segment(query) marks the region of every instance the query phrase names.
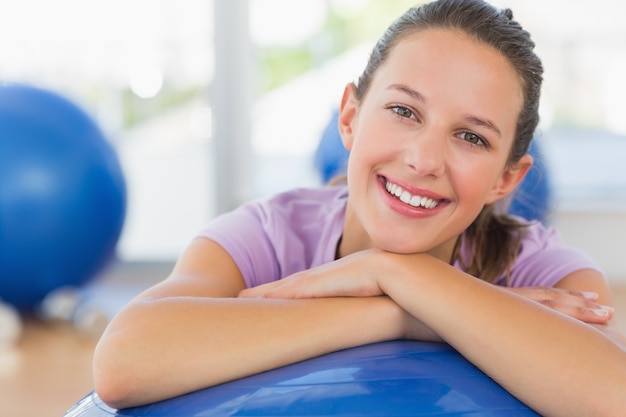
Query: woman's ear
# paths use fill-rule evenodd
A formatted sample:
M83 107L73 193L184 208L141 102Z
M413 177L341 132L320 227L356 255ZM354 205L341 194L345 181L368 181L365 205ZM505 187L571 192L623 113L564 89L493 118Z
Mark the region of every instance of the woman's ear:
M357 112L357 107L358 101L356 97L356 87L353 83L349 83L345 87L340 106L338 123L339 131L344 147L349 151L351 151L354 139L354 134Z
M496 183L492 189L490 198L488 199L487 204L492 203L508 195L515 190L518 185L523 179L533 164L533 159L531 155L526 154L512 167L506 169Z

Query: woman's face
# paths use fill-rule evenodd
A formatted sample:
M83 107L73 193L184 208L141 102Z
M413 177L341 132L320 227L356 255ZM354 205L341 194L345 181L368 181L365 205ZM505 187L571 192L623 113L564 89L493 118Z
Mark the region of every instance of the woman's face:
M372 247L400 253L428 252L448 261L457 237L471 224L485 204L491 203L507 195L523 177L533 160L526 156L514 168L506 167L514 136L517 118L522 106L522 91L517 75L505 57L495 50L459 31L438 29L429 29L409 36L394 47L388 58L375 75L366 96L358 103L353 86L348 86L343 98L340 119L340 128L344 144L351 152L348 168L349 199L341 254Z

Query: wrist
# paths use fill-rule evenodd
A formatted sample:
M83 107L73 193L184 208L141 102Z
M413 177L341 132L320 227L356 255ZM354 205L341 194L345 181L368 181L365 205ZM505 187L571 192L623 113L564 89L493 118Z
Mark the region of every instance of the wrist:
M363 309L359 309L364 313L359 315L359 322L362 327L354 334L363 339L354 343L358 345L405 338L406 333L407 313L400 306L387 296L378 296L374 297L351 298L351 300L362 303Z

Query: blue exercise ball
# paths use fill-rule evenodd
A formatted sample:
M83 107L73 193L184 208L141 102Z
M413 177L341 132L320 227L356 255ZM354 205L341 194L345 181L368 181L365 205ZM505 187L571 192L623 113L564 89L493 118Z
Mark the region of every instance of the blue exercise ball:
M294 417L317 416L357 417L422 417L426 416L453 417L487 416L494 417L538 417L539 415L514 397L462 356L448 344L402 340L372 344L340 351L149 405L119 410L107 407L95 393L88 394L66 413L64 417L183 417L285 416Z
M97 125L81 108L57 93L26 85L0 85L0 299L22 310L33 309L50 292L63 286L80 286L96 274L112 257L124 223L126 204L126 190L125 181L116 153Z

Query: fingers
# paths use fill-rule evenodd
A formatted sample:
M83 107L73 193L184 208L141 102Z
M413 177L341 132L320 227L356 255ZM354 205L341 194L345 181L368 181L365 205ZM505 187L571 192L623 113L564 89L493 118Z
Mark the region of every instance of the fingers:
M243 298L256 298L269 296L275 288L279 286L279 281L266 284L255 287L248 288L241 291L238 295L238 297Z
M359 253L325 264L306 270L301 271L277 281L242 291L239 295L240 297L287 298L293 299L302 298L349 297L366 297L383 295L377 281L379 273L369 266L369 261L372 256L369 252Z
M589 323L604 324L614 316L614 309L609 306L600 305L594 302L586 302L582 305L570 304L560 301L547 299L538 301L543 305L580 320Z
M604 324L614 316L614 309L609 306L602 305L595 301L598 299L598 294L593 292L566 290L554 288L537 287L535 288L510 288L511 291L531 299L545 306L582 321L589 323Z
M238 297L243 298L289 298L293 299L302 298L313 298L326 296L331 290L324 287L324 282L320 279L315 279L315 276L310 269L290 276L277 281L272 282L255 287L246 289L240 292Z

